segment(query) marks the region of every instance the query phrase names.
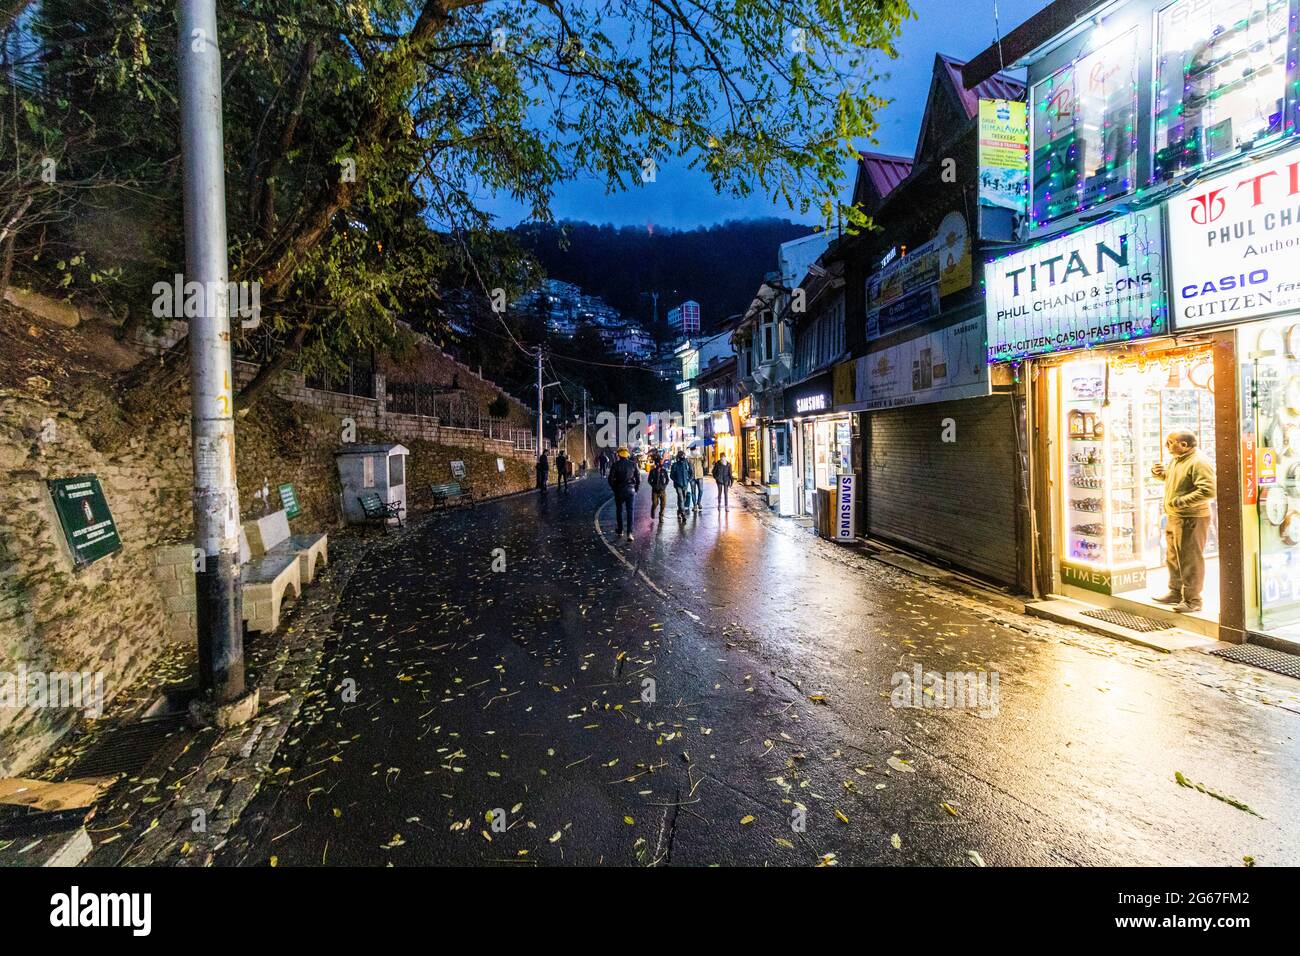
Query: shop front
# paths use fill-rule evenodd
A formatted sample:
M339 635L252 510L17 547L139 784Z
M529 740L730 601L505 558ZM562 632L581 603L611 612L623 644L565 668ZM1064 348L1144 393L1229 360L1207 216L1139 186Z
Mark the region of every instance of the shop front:
M795 415L789 422L793 448L796 509L800 516L812 516L816 510L818 488L831 493L839 475L853 475L853 423L851 414L834 411L834 376L829 370L787 388L785 394L786 408Z
M984 345L983 307L981 303L942 315L943 327L872 351L858 359L854 408L861 412L864 533L870 537L894 543L1001 584L1020 585L1020 511L1017 498L1018 461L1011 395L992 393Z
M1227 173L1203 181L1167 203L1171 268L1170 296L1175 329L1181 334L1199 334L1232 339L1235 345L1237 414L1228 424L1239 463L1233 469L1241 491L1234 515L1221 491L1217 510L1222 548L1238 547L1221 528L1226 518L1236 518L1240 525L1241 576L1230 595L1241 602L1239 633L1256 641L1283 642L1291 649L1300 642L1300 224L1300 148L1283 146Z
M1030 436L1025 458L1035 529L1030 553L1032 580L1039 594L1125 612L1214 637L1231 632L1240 620L1241 547L1239 543L1236 361L1232 333L1175 335L1169 317L1164 209L1154 208L1122 215L993 261L986 267L988 363L1009 363L1026 405ZM1165 441L1172 435L1188 437L1214 469L1217 487L1199 560L1184 562L1191 580L1203 561L1200 605L1160 602L1170 593L1165 483L1152 472L1174 463ZM1186 582L1180 592L1194 598L1195 584Z

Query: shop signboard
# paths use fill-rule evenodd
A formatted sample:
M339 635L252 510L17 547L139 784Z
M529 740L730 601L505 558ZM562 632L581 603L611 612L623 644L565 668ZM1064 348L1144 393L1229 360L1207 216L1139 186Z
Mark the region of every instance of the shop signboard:
M1167 202L1172 280L1173 321L1176 329L1194 329L1237 323L1300 310L1300 147L1275 155L1199 183Z
M785 389L785 401L788 412L795 417L814 416L831 412L833 405L833 380L831 372L825 372Z
M925 320L940 313L940 298L969 287L972 281L971 247L965 215L955 210L944 217L932 239L891 260L867 280L867 337L872 338L882 336Z
M48 480L48 485L64 536L76 568L81 569L97 560L120 550L122 544L98 478L93 475L80 475L72 478Z
M832 539L838 541L851 541L855 540L856 512L856 476L852 474L841 474L836 477L836 487L834 503L835 512L832 530Z
M778 508L780 516L790 516L795 514L797 509L796 498L797 485L794 465L778 465Z
M990 381L984 346L985 325L982 316L973 318L858 358L854 410L875 410L990 395Z
M985 272L987 323L987 362L994 363L1149 337L1169 333L1164 277L1165 255L1161 214L1157 208L1122 215L1100 224L1048 240L988 263Z
M983 239L998 241L1012 241L1026 215L1029 186L1029 147L1026 103L1022 101L991 99L980 99L978 110L978 125L979 209L978 234Z

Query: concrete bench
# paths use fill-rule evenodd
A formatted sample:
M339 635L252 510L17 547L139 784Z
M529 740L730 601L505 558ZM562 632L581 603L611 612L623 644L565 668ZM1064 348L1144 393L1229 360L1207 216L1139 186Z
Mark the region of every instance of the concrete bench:
M278 629L281 608L285 594L292 589L295 600L302 595L301 566L297 552L285 549L252 556L247 534L241 526L240 535L240 554L243 603L243 618L250 632L269 632Z
M279 551L289 551L297 553L301 568L301 580L308 585L314 581L318 564L328 564L328 539L325 533L292 534L289 526L287 510L282 509L252 521L245 522L243 527L252 556L256 557Z
M468 487L459 482L431 485L431 491L435 508L445 508L455 503L466 502L473 508L475 504L472 492Z

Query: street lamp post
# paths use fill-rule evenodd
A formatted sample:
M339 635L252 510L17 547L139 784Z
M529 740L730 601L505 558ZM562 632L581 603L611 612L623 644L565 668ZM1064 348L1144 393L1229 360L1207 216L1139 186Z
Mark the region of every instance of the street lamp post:
M228 271L222 102L222 72L218 41L215 0L181 0L179 7L179 83L184 223L187 281L198 282L204 291L202 313L190 319L189 339L191 366L193 496L196 554L196 602L202 706L213 707L218 715L245 696L239 544L239 500L236 481L230 330L227 291ZM247 718L228 715L214 718L223 723Z

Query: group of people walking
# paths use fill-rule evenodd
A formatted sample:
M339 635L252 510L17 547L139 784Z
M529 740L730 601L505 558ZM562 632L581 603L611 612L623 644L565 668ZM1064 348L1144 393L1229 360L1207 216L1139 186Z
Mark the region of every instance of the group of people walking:
M568 457L567 452L562 449L557 453L555 464L557 476L557 487L562 493L567 493L569 484L573 477L574 469L573 461ZM535 469L537 487L543 495L546 493L550 470L550 460L544 451L538 457ZM584 473L587 466L585 460L580 467Z
M678 519L684 521L691 512L700 513L703 492L704 464L699 456L688 456L681 450L670 460L656 451L651 451L647 482L651 490L651 519L657 514L660 522L664 521L667 505L667 488L671 484L674 488ZM613 461L609 463L603 451L598 459L602 475L606 475L614 497L616 518L616 536L633 540L633 503L640 486L640 471L626 447L620 447ZM729 510L729 489L734 480L730 463L723 454L712 468L711 474L717 486L719 510Z

